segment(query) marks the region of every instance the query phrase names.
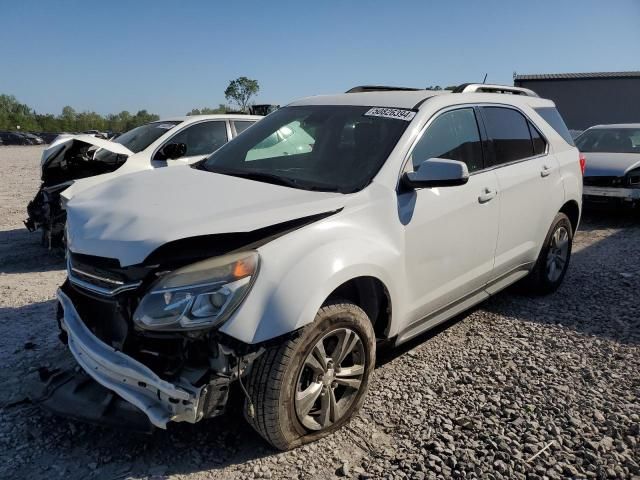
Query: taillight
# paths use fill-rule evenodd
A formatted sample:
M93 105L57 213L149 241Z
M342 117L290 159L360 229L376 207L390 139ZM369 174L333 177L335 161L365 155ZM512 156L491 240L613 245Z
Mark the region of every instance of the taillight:
M581 171L583 176L584 176L586 167L586 159L585 155L581 152L579 154L579 162Z

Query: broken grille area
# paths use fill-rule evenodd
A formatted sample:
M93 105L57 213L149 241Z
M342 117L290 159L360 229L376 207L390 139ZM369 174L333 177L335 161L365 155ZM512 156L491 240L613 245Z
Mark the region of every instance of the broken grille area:
M124 291L137 289L152 270L148 267L134 267L122 268L117 260L108 258L97 257L67 252L68 273L70 281L76 286L104 296L112 296Z

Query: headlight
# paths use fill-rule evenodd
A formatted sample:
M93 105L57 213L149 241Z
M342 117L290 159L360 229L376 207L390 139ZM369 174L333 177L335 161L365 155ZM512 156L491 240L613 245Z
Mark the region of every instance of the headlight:
M258 252L243 252L218 257L195 263L177 270L159 279L141 301L134 314L134 322L141 328L152 330L173 330L200 329L218 325L225 321L240 304L248 292L257 273L259 258Z

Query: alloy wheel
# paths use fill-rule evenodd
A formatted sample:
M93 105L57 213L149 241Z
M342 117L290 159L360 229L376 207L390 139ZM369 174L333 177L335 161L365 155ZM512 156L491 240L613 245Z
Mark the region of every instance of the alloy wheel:
M556 229L552 236L546 262L546 272L548 280L555 283L561 276L565 269L568 260L569 250L569 234L565 226L561 226Z
M309 430L324 430L343 418L355 400L361 388L365 371L365 354L363 342L359 334L350 328L338 328L326 334L318 341L307 355L305 359L297 381L294 402L296 414L300 422Z

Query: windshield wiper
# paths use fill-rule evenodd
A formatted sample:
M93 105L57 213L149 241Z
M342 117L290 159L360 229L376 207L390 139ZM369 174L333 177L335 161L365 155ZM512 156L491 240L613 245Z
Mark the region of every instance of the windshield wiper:
M283 177L269 172L259 171L253 171L226 169L206 169L210 172L258 181L300 189L319 191L337 191L336 187L325 187L302 181L286 177Z

